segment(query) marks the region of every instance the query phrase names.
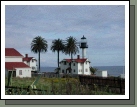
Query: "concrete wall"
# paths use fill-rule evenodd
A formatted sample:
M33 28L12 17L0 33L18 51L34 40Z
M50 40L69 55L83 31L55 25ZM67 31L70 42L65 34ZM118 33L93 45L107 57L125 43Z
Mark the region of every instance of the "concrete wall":
M22 57L17 57L19 58L15 57L6 57L5 60L5 62L22 62Z
M25 77L31 77L31 68L16 68L16 77L22 77L20 78ZM22 75L19 75L19 71L22 70Z
M105 77L109 76L107 75L107 71L97 71L96 74L96 76Z
M125 74L120 74L120 76L121 78L125 78Z

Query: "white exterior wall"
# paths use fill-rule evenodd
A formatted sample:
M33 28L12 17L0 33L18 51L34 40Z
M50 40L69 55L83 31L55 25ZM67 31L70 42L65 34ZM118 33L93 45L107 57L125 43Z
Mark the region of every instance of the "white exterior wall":
M69 67L69 63L66 62L66 65L64 65L64 62L61 62L60 67L60 72L61 74L63 69L65 74L66 73L66 69Z
M84 63L84 74L89 75L91 74L90 70L89 66L90 67L89 63L88 61L86 65L86 60ZM86 70L87 68L87 72Z
M89 69L90 65L90 64L88 60L87 61L87 65L85 60L85 63L78 63L74 61L74 62L71 63L72 73L73 74L80 74L91 75L90 68ZM61 74L63 69L65 74L66 73L66 69L71 66L68 65L70 64L66 62L66 65L64 65L64 62L61 62L60 65L60 72ZM75 73L74 71L75 68ZM75 66L74 65L75 62ZM86 70L87 68L87 72ZM68 71L67 72L68 74Z
M36 64L37 66L37 61L35 59L32 63L32 58L29 63L28 63L31 68L32 71L37 71L37 67ZM35 67L35 69L32 69L32 67Z
M121 78L125 78L125 74L120 74L120 76Z
M26 62L28 61L23 61L25 64L29 66L30 65Z
M24 61L23 62L29 66L31 67L31 71L37 71L37 62L38 61L34 60L33 63L31 58L30 62ZM32 67L35 67L35 69L32 69ZM34 59L35 59L36 58L32 58Z
M107 77L108 75L107 76L107 71L97 71L96 74L96 76Z
M31 68L16 68L16 77L22 77L20 78L25 77L31 77ZM19 75L19 70L22 70L22 75Z
M78 63L78 74L82 74L83 70L82 67L83 63L81 66L81 63Z
M82 58L86 58L86 48L82 48Z
M22 62L22 57L5 57L5 62Z
M78 74L78 63L76 62L72 62L71 65L72 70L72 74ZM75 67L74 65L75 63ZM74 71L75 69L75 73Z

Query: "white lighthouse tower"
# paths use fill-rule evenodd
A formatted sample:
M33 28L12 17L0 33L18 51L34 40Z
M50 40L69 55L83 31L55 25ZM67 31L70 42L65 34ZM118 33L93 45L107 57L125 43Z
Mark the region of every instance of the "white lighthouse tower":
M86 48L88 48L87 41L85 37L84 38L84 34L83 37L81 39L80 48L82 48L82 58L86 58Z

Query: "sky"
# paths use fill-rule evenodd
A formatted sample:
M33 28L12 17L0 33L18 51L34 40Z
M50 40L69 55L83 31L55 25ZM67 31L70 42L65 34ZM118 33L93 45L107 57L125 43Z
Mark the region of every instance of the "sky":
M124 65L125 55L125 5L6 5L5 8L5 48L14 48L19 51L23 55L28 54L28 56L34 57L38 60L38 54L31 52L30 45L33 39L37 36L40 36L46 39L48 43L48 51L45 53L41 53L41 59L40 59L42 67L48 66L53 67L57 67L57 52L53 53L50 49L53 40L58 39L66 40L67 37L72 36L77 39L78 42L80 42L83 35L87 38L87 42L88 46L86 53L87 53L86 57L91 61L90 66L119 66ZM66 58L70 58L70 56L60 52L60 61ZM79 55L82 56L82 52L80 48L78 53L72 57L75 58Z

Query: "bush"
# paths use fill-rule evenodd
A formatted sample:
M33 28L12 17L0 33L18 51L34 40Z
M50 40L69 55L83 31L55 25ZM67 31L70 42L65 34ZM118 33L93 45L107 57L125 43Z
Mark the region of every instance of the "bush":
M68 74L64 75L63 74L62 78L72 78L72 76Z

